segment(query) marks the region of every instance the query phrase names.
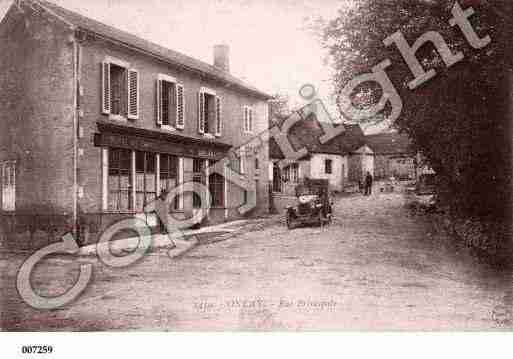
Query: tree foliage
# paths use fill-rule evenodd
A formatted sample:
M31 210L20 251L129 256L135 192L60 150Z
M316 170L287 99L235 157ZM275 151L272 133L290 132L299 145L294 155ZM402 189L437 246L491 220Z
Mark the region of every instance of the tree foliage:
M414 145L427 159L428 163L437 173L440 183L438 194L439 200L450 207L453 212L463 216L501 217L510 219L512 138L513 97L512 45L513 33L513 3L509 0L459 0L462 9L472 6L476 13L469 19L480 38L489 35L493 40L488 46L480 50L473 49L458 28L448 25L455 0L356 0L353 7L340 9L336 17L329 21L320 20L320 34L334 70L334 82L337 96L348 81L363 73L370 72L371 67L388 58L393 64L387 72L403 100L402 116L392 125L410 136ZM466 58L448 69L433 46L427 43L416 54L426 70L435 69L438 75L413 91L406 86L413 76L395 45L386 47L382 40L400 30L410 45L426 31L437 31L442 35L453 52L462 51ZM382 96L375 84L368 83L358 91L367 95L367 104L374 102Z

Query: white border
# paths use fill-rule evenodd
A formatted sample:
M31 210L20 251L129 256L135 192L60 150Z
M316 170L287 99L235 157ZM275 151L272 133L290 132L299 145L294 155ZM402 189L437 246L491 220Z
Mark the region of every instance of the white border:
M217 358L230 359L295 358L299 359L326 358L369 358L418 359L451 358L480 359L507 356L511 335L504 333L351 333L322 332L297 334L293 333L163 333L156 332L122 333L4 333L0 335L2 346L3 357L11 359L34 357L34 355L21 354L21 345L51 345L55 348L52 354L37 356L46 359L64 359L119 358L136 359L169 357L171 342L173 356L181 358Z

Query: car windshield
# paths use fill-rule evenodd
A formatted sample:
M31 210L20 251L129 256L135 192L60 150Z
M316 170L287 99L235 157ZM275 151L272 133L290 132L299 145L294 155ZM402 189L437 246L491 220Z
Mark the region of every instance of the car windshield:
M300 195L299 198L299 202L303 204L308 203L317 199L318 197L317 195L307 194L303 195Z

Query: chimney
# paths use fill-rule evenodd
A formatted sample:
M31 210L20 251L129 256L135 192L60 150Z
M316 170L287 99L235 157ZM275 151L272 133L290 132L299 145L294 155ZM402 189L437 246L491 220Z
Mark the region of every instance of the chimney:
M214 66L218 68L227 72L229 72L229 46L224 44L214 45Z

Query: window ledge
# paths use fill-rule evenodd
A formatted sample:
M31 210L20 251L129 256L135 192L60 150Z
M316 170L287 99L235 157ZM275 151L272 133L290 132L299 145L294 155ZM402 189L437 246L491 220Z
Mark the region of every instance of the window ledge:
M202 135L206 138L212 139L215 139L216 136L212 134L208 133L206 133Z
M162 125L159 127L163 130L169 131L171 132L175 132L176 130L176 128L172 126L168 125Z
M120 121L126 122L127 121L127 117L120 115L116 115L110 114L109 116L109 120Z
M121 211L109 210L105 210L101 212L103 213L101 214L109 214L126 215L135 215L140 214L145 212L127 211Z

